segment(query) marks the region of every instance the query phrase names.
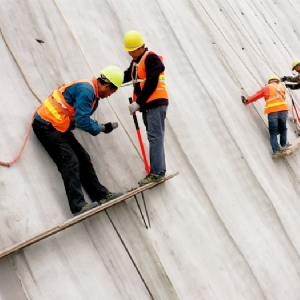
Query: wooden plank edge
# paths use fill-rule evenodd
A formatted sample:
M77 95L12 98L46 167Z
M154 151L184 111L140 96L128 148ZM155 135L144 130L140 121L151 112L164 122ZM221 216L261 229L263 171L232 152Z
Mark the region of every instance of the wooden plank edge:
M60 224L50 229L39 234L17 243L0 251L0 259L22 249L49 237L70 227L78 223L99 213L104 210L113 206L125 200L130 198L139 193L152 188L178 175L180 173L176 171L176 173L165 176L161 181L151 183L134 189L111 201L95 208L80 215L67 220Z

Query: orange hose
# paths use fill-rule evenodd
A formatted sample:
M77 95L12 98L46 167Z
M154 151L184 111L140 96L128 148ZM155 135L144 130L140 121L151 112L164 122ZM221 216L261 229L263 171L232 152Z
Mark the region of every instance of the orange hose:
M27 131L25 139L21 148L19 152L14 159L8 162L4 162L0 161L0 165L10 167L10 165L14 164L20 157L25 147L25 146L30 134L30 130L32 125L32 123L36 112L36 110L32 116L30 124Z

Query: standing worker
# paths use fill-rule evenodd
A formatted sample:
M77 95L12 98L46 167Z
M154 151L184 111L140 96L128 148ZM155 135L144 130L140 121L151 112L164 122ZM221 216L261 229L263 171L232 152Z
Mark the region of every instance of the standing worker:
M77 127L95 136L101 132L110 133L118 124L114 123L99 124L90 117L97 108L99 99L107 97L116 92L123 82L124 74L122 70L114 66L108 66L101 71L100 77L89 80L80 80L65 84L56 89L44 102L38 109L32 125L35 134L57 166L63 180L71 211L73 215L78 215L95 207L118 197L123 194L109 192L107 188L100 184L88 153L77 140L71 130ZM84 198L81 186L82 185L94 203L87 203Z
M286 123L288 115L288 105L285 99L286 97L286 92L284 86L280 83L280 79L275 73L268 78L268 85L267 85L253 95L246 98L242 95L242 101L244 104L248 104L258 100L264 96L266 102L265 107L264 113L268 115L268 122L270 137L270 141L273 152L272 158L276 158L280 157L283 151L290 149L291 144L287 143L287 130ZM278 133L280 136L280 143L281 147L279 147L277 137Z
M292 71L296 70L295 71L299 74L296 76L283 76L281 79L282 82L286 82L285 81L296 83L294 84L285 84L286 87L292 89L292 90L300 88L300 59L298 59L292 62Z
M143 185L161 180L165 175L166 170L164 144L165 125L165 121L168 103L168 95L164 79L165 77L164 72L165 68L162 57L149 50L145 47L145 43L143 37L138 31L130 30L124 35L124 48L132 58L130 66L124 73L124 83L132 81L133 85L133 103L129 105L130 114L134 114L138 110L142 113L142 117L146 128L150 151L150 173L143 179L139 181L139 185Z

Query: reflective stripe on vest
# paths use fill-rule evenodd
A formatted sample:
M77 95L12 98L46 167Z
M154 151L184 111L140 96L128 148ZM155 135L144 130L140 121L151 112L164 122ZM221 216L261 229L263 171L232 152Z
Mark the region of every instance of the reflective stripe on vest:
M37 111L38 115L44 120L51 123L53 127L57 130L61 132L67 131L71 123L74 119L75 111L73 106L69 105L65 99L63 94L66 89L71 86L77 83L88 83L92 85L95 94L95 98L98 98L98 90L97 79L90 80L82 80L74 81L70 83L62 85L51 94L44 102ZM93 109L97 101L93 101L92 108Z
M133 63L132 70L132 74L131 74L133 86L137 83L140 83L141 90L142 90L145 84L146 78L146 73L145 60L148 54L152 53L154 53L150 51L146 51L143 55L139 62L140 63ZM165 75L162 71L159 76L159 80L157 86L155 90L146 101L146 103L148 103L154 100L159 99L168 99L168 94L166 88L166 84L164 83L165 79ZM133 101L136 101L137 96L133 92ZM161 59L162 62L163 60L162 56L157 56ZM136 69L135 75L134 73L134 69Z
M280 84L271 84L273 83L269 84L270 93L270 97L266 99L265 109L264 113L267 114L280 111L288 110L288 105L286 101L285 100L285 92L284 87Z

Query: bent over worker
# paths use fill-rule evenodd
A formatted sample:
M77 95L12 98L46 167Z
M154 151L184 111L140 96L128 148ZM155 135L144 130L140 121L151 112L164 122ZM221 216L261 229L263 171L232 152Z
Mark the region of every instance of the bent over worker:
M37 111L32 126L35 134L57 166L63 180L71 212L75 215L80 214L106 202L116 198L123 194L109 192L108 189L99 182L89 155L75 137L71 130L77 127L95 136L103 132L107 134L111 132L115 126L111 122L104 124L99 124L90 117L97 108L99 99L107 97L116 92L123 82L124 74L122 70L114 66L110 66L103 69L99 78L95 78L90 80L80 80L65 84L56 89L44 102ZM93 202L88 204L83 197L82 186L86 191Z
M289 149L291 145L287 141L287 129L286 124L288 113L288 105L285 99L286 97L286 92L284 86L280 83L280 79L275 73L268 78L268 85L267 85L253 95L246 98L242 95L242 101L244 104L248 104L258 100L264 96L266 102L265 107L264 113L268 115L268 124L270 137L270 141L273 152L272 158L278 158L281 154L282 151ZM278 133L280 136L280 143L281 147L279 147L277 137Z
M145 47L145 43L141 34L137 31L131 30L124 35L124 48L132 58L129 68L124 73L124 83L132 81L133 85L133 102L129 107L130 114L134 114L138 109L142 114L143 121L146 128L149 143L150 157L150 174L138 182L141 185L161 180L165 175L166 170L164 144L165 125L165 121L168 103L168 95L164 78L164 74L165 68L162 57Z
M291 82L294 84L285 84L286 87L292 89L292 90L299 89L300 89L300 59L298 59L292 62L292 71L296 70L295 71L299 74L296 76L283 76L281 79L282 82L289 81L287 82Z

